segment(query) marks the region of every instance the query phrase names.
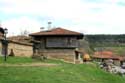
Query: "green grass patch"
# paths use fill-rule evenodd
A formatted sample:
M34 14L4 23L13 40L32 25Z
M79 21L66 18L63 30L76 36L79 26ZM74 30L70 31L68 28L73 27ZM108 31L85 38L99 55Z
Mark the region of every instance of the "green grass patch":
M38 62L38 60L29 58L27 57L7 57L7 58L6 62L4 61L4 57L0 57L0 63L8 63L12 64L10 63L14 64L21 63L29 63Z
M7 57L7 59L8 60L4 61L4 57L0 57L0 63L4 63L3 64L5 63L14 64L27 63L35 63L39 62L44 63L63 63L61 64L65 63L63 61L50 59L42 60L35 59L28 57Z
M36 62L47 63L51 63L62 64L54 67L45 67L41 66L37 67L12 67L0 66L0 83L124 83L125 81L125 77L123 77L116 75L111 74L104 71L98 68L94 63L90 64L71 64L67 63L57 60L47 60L43 62L44 61L35 60L30 58L16 57L9 57L7 61L7 63L11 63L9 64L15 63L13 64L20 63L32 63ZM2 60L1 63L4 63Z

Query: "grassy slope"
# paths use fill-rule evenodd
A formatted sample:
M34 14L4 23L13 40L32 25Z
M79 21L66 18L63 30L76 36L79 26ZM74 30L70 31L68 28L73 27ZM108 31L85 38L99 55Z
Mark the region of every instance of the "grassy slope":
M50 60L48 60L44 62L53 63L61 64L61 65L54 67L10 67L0 66L0 83L124 83L125 81L125 77L122 77L115 75L110 74L105 72L101 70L94 64L76 64L78 65L64 63L60 61ZM15 64L18 63L25 63L38 62L40 61L33 60L29 58L20 58L14 57L16 58L9 58L7 63ZM3 59L0 59L0 63L6 63L1 60Z
M109 50L113 51L113 53L117 55L121 55L125 56L125 50L124 52L125 47L119 46L114 46L110 47L112 46L106 47L102 46L104 47L95 47L98 48L102 48L104 50Z

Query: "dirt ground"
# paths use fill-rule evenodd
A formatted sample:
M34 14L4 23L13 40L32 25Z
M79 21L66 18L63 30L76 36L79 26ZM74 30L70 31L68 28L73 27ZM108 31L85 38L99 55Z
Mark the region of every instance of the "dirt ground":
M57 66L57 64L45 63L27 63L23 64L25 63L21 64L13 64L3 63L5 64L0 64L0 66L4 66L8 67L9 66L14 66L12 67L16 66L20 66L18 67L23 66L25 67L26 66L45 66L46 67Z

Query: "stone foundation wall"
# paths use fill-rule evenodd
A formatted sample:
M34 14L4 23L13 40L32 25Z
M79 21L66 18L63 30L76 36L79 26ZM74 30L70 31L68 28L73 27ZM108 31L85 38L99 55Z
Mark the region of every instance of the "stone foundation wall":
M38 56L42 56L43 55L47 57L48 58L62 59L65 61L74 62L74 60L75 54L74 49L47 49L45 50L39 51Z
M24 45L15 43L11 42L13 43L9 43L8 46L8 56L10 54L10 50L13 49L15 56L27 57L31 57L33 55L32 46L28 45Z

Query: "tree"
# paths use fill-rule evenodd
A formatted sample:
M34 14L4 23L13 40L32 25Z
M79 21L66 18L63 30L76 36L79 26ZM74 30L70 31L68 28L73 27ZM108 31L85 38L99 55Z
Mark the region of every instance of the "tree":
M28 36L29 35L29 31L25 29L26 30L22 30L20 34L22 36Z

